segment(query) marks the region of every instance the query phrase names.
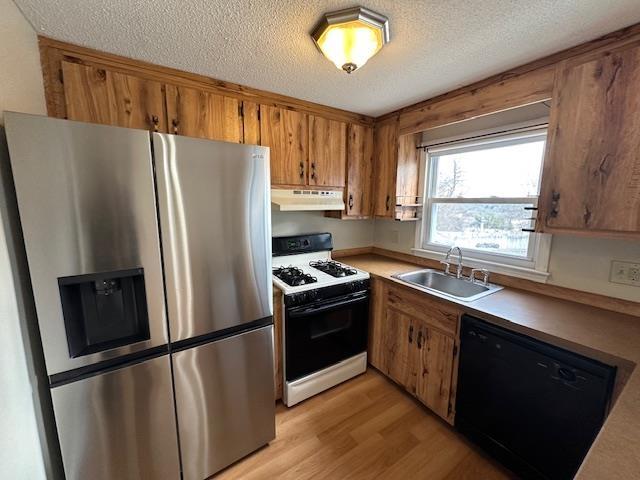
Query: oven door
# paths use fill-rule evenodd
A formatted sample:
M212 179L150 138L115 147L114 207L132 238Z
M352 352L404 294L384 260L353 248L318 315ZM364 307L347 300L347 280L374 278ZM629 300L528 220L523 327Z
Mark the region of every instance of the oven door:
M287 308L285 320L285 368L286 380L290 382L330 366L358 354L366 351L369 304L369 291L363 291L327 300L323 300L302 306Z

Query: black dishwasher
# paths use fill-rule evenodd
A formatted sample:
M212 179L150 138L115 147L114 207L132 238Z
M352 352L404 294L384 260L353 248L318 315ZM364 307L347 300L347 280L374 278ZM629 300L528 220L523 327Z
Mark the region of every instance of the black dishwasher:
M615 375L615 368L519 334L495 326L465 314L462 319L460 355L455 427L524 478L543 479L572 479L606 418Z

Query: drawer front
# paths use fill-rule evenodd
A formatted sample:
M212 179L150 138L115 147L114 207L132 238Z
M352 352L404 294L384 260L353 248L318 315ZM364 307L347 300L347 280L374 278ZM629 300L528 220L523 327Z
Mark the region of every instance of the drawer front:
M398 287L394 285L387 288L387 307L394 308L408 315L422 319L429 325L443 332L456 336L458 329L460 311L444 302L432 299L421 293L412 291L407 288Z

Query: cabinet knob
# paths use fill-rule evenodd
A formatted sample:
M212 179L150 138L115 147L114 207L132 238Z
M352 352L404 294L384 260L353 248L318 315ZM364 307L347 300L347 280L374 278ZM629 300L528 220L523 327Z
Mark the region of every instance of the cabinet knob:
M422 347L423 337L422 330L419 330L417 338L417 345L420 350Z
M411 343L412 343L413 339L413 327L411 324L409 328L408 338L408 342Z
M349 193L348 206L350 210L353 208L354 202L353 195Z
M179 122L177 119L173 119L172 121L173 133L177 135L179 133L178 130Z
M388 211L390 207L390 197L388 194L386 197L386 201L385 206L386 204L386 210Z
M299 167L300 169L299 174L300 178L304 178L304 163L302 161L299 163Z
M154 132L158 132L159 126L159 117L156 115L152 115L152 117L151 118L154 131Z

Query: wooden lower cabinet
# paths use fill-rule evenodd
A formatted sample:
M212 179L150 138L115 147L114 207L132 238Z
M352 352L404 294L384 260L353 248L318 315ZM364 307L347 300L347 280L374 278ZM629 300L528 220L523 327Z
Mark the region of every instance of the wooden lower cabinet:
M419 320L392 309L387 309L384 319L383 354L382 371L397 383L401 385L411 393L415 395L417 390L417 381L420 368L420 353L416 346L418 331L421 326Z
M454 329L450 329L447 323L443 323L443 318L449 319L454 309L449 304L428 298L423 294L390 283L384 280L373 278L372 283L372 293L369 335L369 363L401 386L441 417L453 425L454 418L455 380L457 373L457 324L460 312L456 312L456 325ZM424 297L424 305L416 305L415 295Z
M419 368L416 391L416 396L427 406L443 418L448 420L454 408L451 402L451 389L453 378L453 371L455 351L455 338L441 333L433 328L429 328L428 324L423 324L418 334L419 342L417 346L420 353Z

